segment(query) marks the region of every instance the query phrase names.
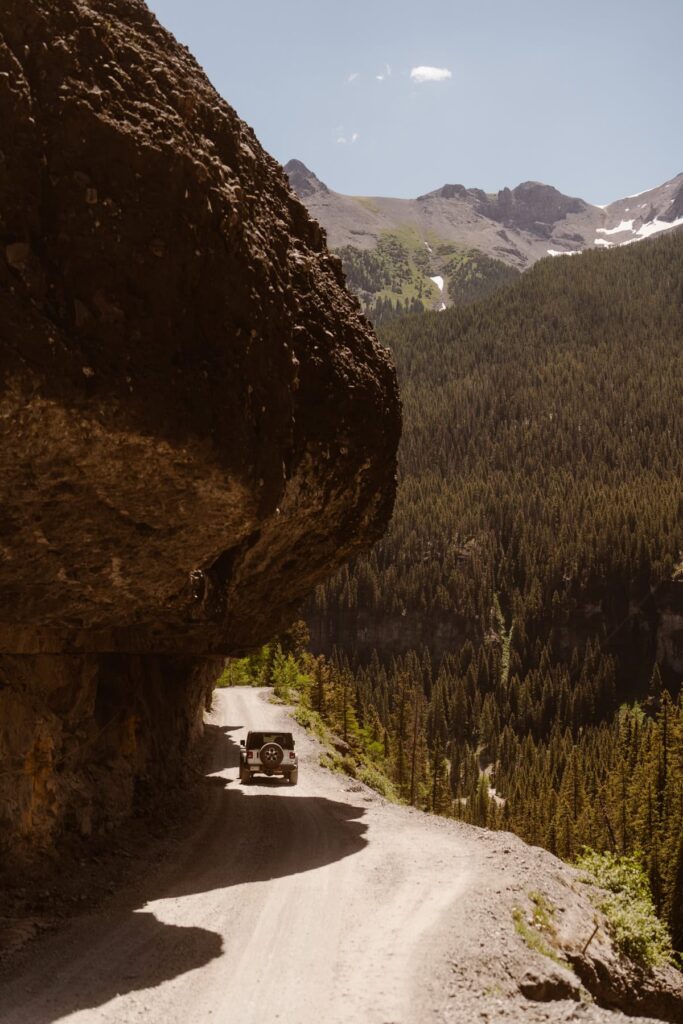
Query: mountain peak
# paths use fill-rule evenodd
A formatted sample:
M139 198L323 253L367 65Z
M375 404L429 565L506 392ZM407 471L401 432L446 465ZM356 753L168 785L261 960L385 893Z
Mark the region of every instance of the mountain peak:
M588 207L582 200L566 196L553 187L537 181L525 181L513 188L504 188L496 194L488 194L477 188L467 188L460 184L447 184L424 196L419 196L419 201L436 199L457 200L467 203L480 215L504 225L528 231L541 238L551 237L552 225L562 220L570 213L580 213Z
M284 167L295 190L327 233L328 243L334 250L346 247L373 251L383 236L401 233L406 226L430 258L430 279L443 276L436 247L447 245L462 251L475 250L520 270L540 259L595 248L615 248L669 229L683 229L683 174L656 187L599 208L539 180L527 180L493 193L452 181L413 200L378 196L353 198L330 190L301 161L293 160Z
M302 198L308 197L317 193L328 193L329 189L301 160L293 159L284 164L284 170L288 177L292 189Z

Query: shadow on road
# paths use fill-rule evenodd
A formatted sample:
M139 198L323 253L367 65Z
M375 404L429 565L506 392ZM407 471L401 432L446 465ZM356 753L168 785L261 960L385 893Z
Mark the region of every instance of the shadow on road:
M206 760L207 772L211 774L226 769L239 767L240 746L231 738L230 733L237 732L243 729L242 725L228 726L222 726L206 723L204 731L204 741L207 749Z
M210 774L204 783L211 787L210 799L212 807L200 829L188 844L186 855L172 878L165 879L161 887L148 896L149 901L164 896L183 896L250 882L258 882L312 870L360 852L366 844L366 826L361 820L366 808L320 797L298 796L298 790L279 778L256 777L250 784L248 796L237 783L212 773L239 766L240 747L230 734L240 732L243 726L230 727L210 725L206 730Z
M51 1024L77 1012L101 1007L117 995L154 988L171 979L204 966L224 953L222 935L204 928L165 924L154 915L154 901L178 898L249 883L254 884L315 869L360 852L366 844L363 808L319 797L297 795L297 790L275 779L262 779L246 793L215 772L238 767L240 747L230 735L243 727L206 726L208 776L204 780L208 805L200 829L186 840L172 863L144 879L128 903L118 898L116 910L107 907L32 945L30 964L0 988L3 1024Z

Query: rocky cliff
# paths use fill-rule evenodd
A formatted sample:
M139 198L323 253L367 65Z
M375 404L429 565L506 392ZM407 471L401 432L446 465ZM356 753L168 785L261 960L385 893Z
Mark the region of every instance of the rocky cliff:
M29 847L38 833L46 843L72 817L86 833L108 814L97 768L107 764L118 813L127 812L140 774L157 775L180 763L196 729L198 712L223 656L260 644L284 624L316 582L382 533L391 513L400 418L394 368L345 289L339 262L326 251L324 234L290 190L282 171L210 84L187 51L165 32L140 0L5 0L0 11L0 633L0 833L4 848Z

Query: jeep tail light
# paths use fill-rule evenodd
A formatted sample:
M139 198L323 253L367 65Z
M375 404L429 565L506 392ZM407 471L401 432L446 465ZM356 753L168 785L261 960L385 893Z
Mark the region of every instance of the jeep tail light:
M290 760L292 760L295 758L295 754L292 750L291 752L290 750L289 755Z
M253 751L248 751L247 753L247 757L248 759L252 759L253 757Z

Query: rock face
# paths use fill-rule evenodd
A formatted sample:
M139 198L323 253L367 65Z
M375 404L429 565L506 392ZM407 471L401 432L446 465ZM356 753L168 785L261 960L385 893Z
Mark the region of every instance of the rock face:
M557 224L571 214L579 214L588 211L589 205L579 199L565 196L556 189L538 182L524 182L512 190L508 188L501 190L493 200L486 196L480 206L480 213L509 227L518 228L544 238L550 238Z
M4 724L24 716L20 742L9 725L0 735L0 755L32 776L37 803L33 753L73 727L87 732L103 685L140 694L154 675L180 672L190 693L178 732L189 738L209 675L220 662L187 662L187 657L240 653L267 639L287 621L313 586L352 554L381 535L392 510L400 416L394 368L345 288L339 262L326 251L324 234L293 195L281 170L212 87L190 55L159 24L140 0L6 0L0 12L0 551L0 694ZM13 809L4 822L29 821L23 810ZM132 764L124 739L116 756ZM35 723L50 720L48 741ZM142 715L136 720L143 731L155 717ZM45 655L61 658L49 669Z
M581 999L581 989L577 978L567 969L556 965L552 965L541 971L531 969L526 971L519 983L520 992L527 998L531 1000L545 1002L555 1000L571 999L577 1001Z
M3 6L0 89L2 242L3 514L0 613L4 650L91 649L234 651L267 638L319 578L382 531L391 510L399 422L394 370L345 290L338 262L327 254L321 232L289 190L279 167L263 153L252 133L218 97L189 55L162 30L142 3L125 0L87 3L11 0Z
M555 640L567 661L576 647L581 651L599 628L605 635L612 634L611 648L625 667L624 685L647 687L654 660L658 664L665 684L676 693L683 670L683 578L660 586L645 601L641 592L609 594L604 590L594 595L596 601L580 605L567 623L555 630ZM323 610L312 600L306 605L306 618L310 633L312 650L330 657L336 648L351 652L367 662L375 651L382 651L385 656L397 657L418 650L428 649L434 662L438 663L448 652L459 650L466 640L481 639L480 624L449 612L432 610L427 618L417 608L405 609L400 613L378 615L374 609L359 604L350 609L334 607ZM626 621L630 629L618 629ZM551 629L549 618L544 628Z
M462 184L446 185L432 193L418 197L418 201L427 201L433 199L457 199L469 204L478 215L500 223L507 227L519 229L543 238L550 237L557 223L573 213L585 213L590 206L581 200L563 195L556 189L538 182L525 182L513 189L505 188L492 197L479 189L466 189ZM299 189L290 176L290 180L298 193L303 196Z
M102 836L159 789L171 788L183 781L186 756L203 729L203 709L222 665L221 659L120 655L0 656L0 852L24 856L46 851L62 829L86 838Z
M290 160L286 165L285 170L290 184L298 196L302 198L318 194L329 195L329 190L323 182L299 160Z
M658 613L656 634L656 646L657 662L664 665L679 676L683 675L683 579L680 578L672 582L657 595L656 607Z

